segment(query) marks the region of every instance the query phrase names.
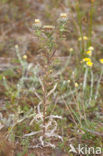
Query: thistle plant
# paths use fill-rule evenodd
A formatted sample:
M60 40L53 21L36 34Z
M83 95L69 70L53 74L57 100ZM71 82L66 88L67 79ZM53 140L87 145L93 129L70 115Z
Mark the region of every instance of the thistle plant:
M39 96L41 95L38 95L40 102L38 110L39 113L41 113L40 106L41 104L41 108L43 105L43 113L41 117L43 121L42 129L43 127L43 133L41 137L40 138L42 146L46 146L45 143L45 139L53 136L58 138L62 140L62 137L56 134L55 133L55 132L57 128L57 123L55 119L56 118L60 119L63 117L56 115L57 116L50 114L52 115L47 116L47 113L48 101L50 105L54 101L49 101L50 96L54 93L57 87L57 82L54 82L52 75L53 71L54 55L55 57L56 49L56 39L54 35L55 30L55 26L49 25L45 25L40 28L35 27L36 23L34 23L34 29L35 33L37 36L39 40L42 45L42 51L44 52L41 52L41 58L40 67L43 72L43 75L39 77L39 81L42 89L42 97ZM47 129L52 126L53 122L54 124L54 129L50 130ZM51 146L55 146L50 143L47 144ZM52 88L53 84L55 86ZM48 122L47 120L48 118Z

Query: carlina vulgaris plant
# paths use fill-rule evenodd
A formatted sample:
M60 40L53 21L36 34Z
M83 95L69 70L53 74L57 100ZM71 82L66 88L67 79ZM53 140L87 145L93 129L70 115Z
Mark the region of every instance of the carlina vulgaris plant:
M45 141L44 141L46 137L48 137L53 136L58 138L62 140L62 137L56 134L55 133L55 132L57 125L56 121L52 118L56 118L60 119L61 117L57 115L55 116L51 114L51 115L47 117L47 111L48 104L49 98L54 92L57 87L57 83L55 84L52 77L53 67L52 68L55 52L56 54L56 43L54 35L55 30L55 26L51 25L43 25L40 29L40 27L34 27L34 30L35 34L38 38L38 39L42 45L41 54L41 59L40 66L43 73L39 78L40 86L41 84L42 92L41 103L43 107L43 126L42 124L43 132L41 138L40 136L40 141L43 147L44 145L45 147ZM49 135L48 128L52 123L53 121L55 125L54 130L52 129L51 133ZM52 85L54 85L53 89L50 90L49 87L50 89ZM47 122L47 118L49 119L49 122ZM51 146L53 146L50 143L48 144ZM39 107L39 111L40 113L40 109ZM36 32L40 31L39 32L39 33ZM35 24L33 25L35 26Z
M38 81L41 87L42 91L42 96L41 94L40 96L34 86L34 93L36 96L40 101L37 107L37 114L32 110L26 114L25 114L23 118L20 118L21 108L19 106L18 109L14 115L13 123L10 127L8 136L10 136L16 126L21 123L25 121L24 120L28 119L32 120L30 122L30 126L32 125L35 120L38 124L40 124L41 130L36 132L32 132L28 134L24 134L23 138L24 137L26 137L38 134L39 132L41 135L39 138L40 144L36 145L37 146L32 146L32 148L39 147L39 145L44 146L48 146L55 147L55 145L50 143L46 141L46 138L50 138L55 137L60 139L63 140L62 136L60 136L56 134L57 128L57 121L54 119L62 119L62 117L57 115L51 115L53 114L47 115L47 111L48 103L50 97L55 91L57 87L57 82L55 83L51 77L53 69L52 67L53 63L53 59L56 51L56 44L55 39L53 35L55 28L54 26L48 25L42 27L41 25L41 21L38 19L36 19L34 23L34 28L35 34L40 42L41 43L42 41L43 45L42 43L44 49L42 49L43 51L41 54L41 61L39 61L40 65L41 66L39 66L42 72L43 73L39 76ZM21 95L22 88L24 87L24 82L31 80L33 81L32 77L28 77L27 71L30 70L31 72L31 68L33 68L32 64L29 64L27 61L27 57L25 54L22 58L19 52L19 47L17 44L15 47L17 56L21 66L22 66L22 72L21 77L16 85L17 91L16 97L19 98ZM43 122L41 123L40 123L40 119ZM5 83L7 82L5 81L4 81ZM5 86L8 87L8 85ZM20 108L20 112L19 109L19 107ZM43 110L41 109L42 107L43 109ZM52 99L51 102L52 104ZM53 85L53 89L52 87Z

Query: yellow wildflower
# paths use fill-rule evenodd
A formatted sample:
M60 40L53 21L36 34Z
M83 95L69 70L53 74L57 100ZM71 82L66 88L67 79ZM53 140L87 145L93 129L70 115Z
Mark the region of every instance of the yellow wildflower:
M103 58L98 60L101 62L99 63L103 64Z
M24 55L23 58L24 59L26 60L27 59L27 55Z
M75 87L77 88L79 86L77 82L75 82Z
M81 61L86 62L91 62L91 59L89 58L85 58Z
M87 36L83 36L83 40L88 40L88 37ZM82 39L82 37L79 37L78 40L81 41Z
M5 76L1 77L4 79L2 80L5 80Z
M85 53L90 56L92 55L92 51L89 50Z
M83 36L84 41L85 40L88 40L88 37L87 36Z
M86 66L92 67L93 65L94 64L90 61L89 61L85 63L88 65Z
M72 52L73 52L73 48L70 48L69 51Z

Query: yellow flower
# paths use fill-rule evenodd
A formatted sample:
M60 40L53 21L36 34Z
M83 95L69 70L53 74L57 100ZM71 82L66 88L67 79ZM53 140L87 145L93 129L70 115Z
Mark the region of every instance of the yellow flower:
M85 53L90 56L92 55L92 51L89 50Z
M91 59L89 58L85 58L81 61L86 62L91 62Z
M90 61L89 61L85 63L88 65L86 66L92 67L93 65L94 64Z
M73 48L70 48L69 51L72 52L73 52Z
M77 88L79 86L77 82L76 81L75 86Z
M99 63L103 64L103 58L98 60L101 62Z
M93 51L94 49L94 47L90 46L88 49L88 50Z
M87 36L83 36L84 41L85 40L88 40L88 37Z
M27 59L27 55L24 55L23 58L24 59L26 60Z
M83 36L83 40L88 40L88 37L87 36ZM78 40L81 41L82 39L82 37L79 37Z

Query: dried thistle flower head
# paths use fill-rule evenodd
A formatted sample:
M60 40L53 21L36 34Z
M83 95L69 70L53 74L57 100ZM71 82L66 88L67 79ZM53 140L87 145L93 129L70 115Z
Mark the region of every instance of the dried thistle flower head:
M45 25L44 24L43 29L48 30L53 30L55 27L51 25Z
M60 16L58 20L60 22L66 22L68 19L67 13L60 13Z
M35 19L35 23L40 23L40 19Z
M67 13L62 13L61 12L60 17L65 18L63 17L67 17Z
M46 32L51 33L54 29L55 27L51 25L44 25L43 28L44 32Z
M41 19L35 19L33 26L33 28L40 28L42 25L41 21L39 20Z

